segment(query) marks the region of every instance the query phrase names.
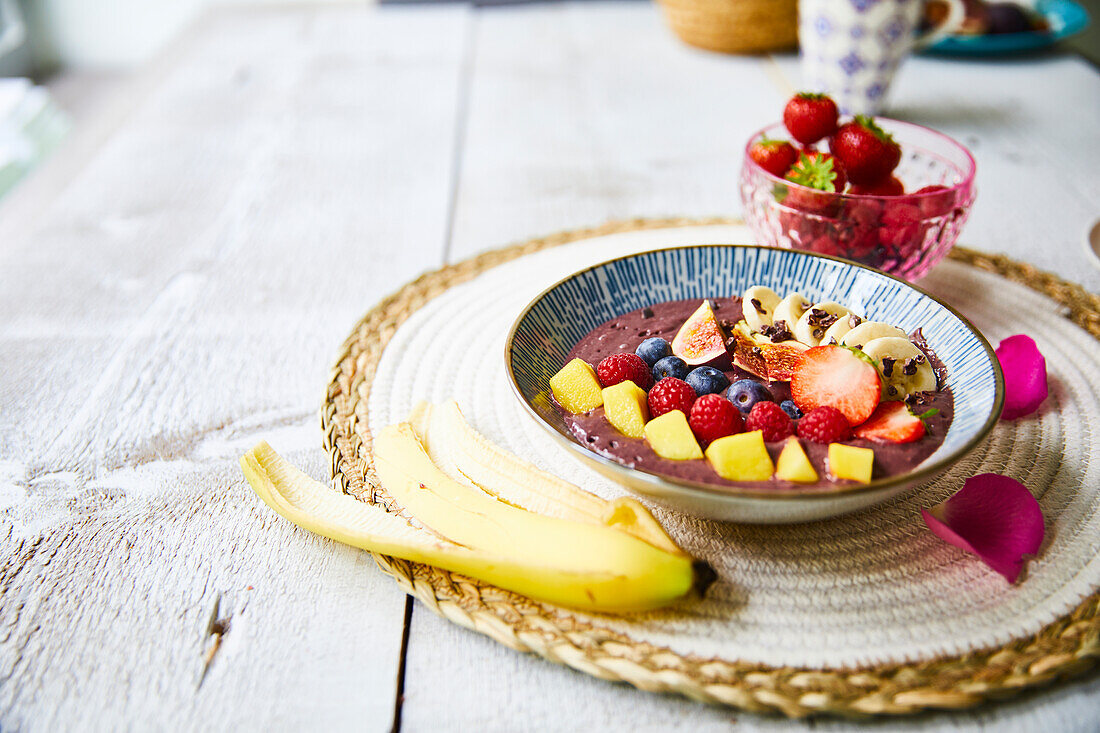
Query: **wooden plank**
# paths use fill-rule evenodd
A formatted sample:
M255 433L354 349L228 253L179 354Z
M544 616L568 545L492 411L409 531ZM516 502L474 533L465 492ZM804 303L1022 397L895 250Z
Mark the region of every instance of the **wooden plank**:
M460 259L476 251L539 234L633 216L696 215L734 215L739 211L738 178L744 145L750 134L773 120L786 94L769 79L767 59L708 54L684 47L664 26L653 6L612 3L564 3L547 6L482 9L477 16L470 105L462 159L451 260Z
M0 250L0 723L3 729L313 727L388 729L392 720L405 595L364 555L293 528L258 503L239 475L235 457L262 436L320 479L328 474L315 417L331 359L356 318L380 297L441 259L447 218L458 83L467 13L463 8L378 10L348 5L260 11L223 11L194 31L173 62L140 83L148 92L77 166L60 159L69 180L50 197L36 195L42 217L12 224Z

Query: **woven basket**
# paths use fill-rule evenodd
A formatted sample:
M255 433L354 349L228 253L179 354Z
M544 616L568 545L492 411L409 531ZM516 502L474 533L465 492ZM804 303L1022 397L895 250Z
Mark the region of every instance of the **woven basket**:
M797 0L659 0L669 24L680 39L690 45L709 50L730 53L755 53L797 47Z

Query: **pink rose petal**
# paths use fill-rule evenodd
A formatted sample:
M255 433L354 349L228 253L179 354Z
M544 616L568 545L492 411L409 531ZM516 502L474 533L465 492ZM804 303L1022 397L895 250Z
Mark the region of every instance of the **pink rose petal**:
M991 568L1002 575L1012 584L1016 581L1024 565L1023 556L1037 553L1044 536L1044 519L1039 504L1027 488L1012 478L998 474L986 473L968 479L961 490L944 502L928 510L922 510L922 516L931 531L946 542L976 555Z
M1035 412L1048 395L1047 377L1044 357L1039 351L1033 339L1025 335L1014 335L1003 340L995 351L1004 375L1006 394L1001 419L1012 420Z

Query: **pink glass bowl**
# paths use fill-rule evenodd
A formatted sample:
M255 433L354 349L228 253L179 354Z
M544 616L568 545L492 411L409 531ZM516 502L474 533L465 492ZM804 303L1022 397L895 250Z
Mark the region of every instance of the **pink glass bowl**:
M947 189L934 193L885 196L826 193L795 184L768 173L751 159L748 149L764 136L773 139L790 139L782 123L773 124L752 136L746 146L739 185L745 216L760 244L797 249L842 257L915 282L944 257L956 241L973 205L976 163L968 150L953 139L923 126L879 117L878 124L892 135L902 148L902 159L895 173L909 192L936 184ZM824 141L816 147L827 151Z

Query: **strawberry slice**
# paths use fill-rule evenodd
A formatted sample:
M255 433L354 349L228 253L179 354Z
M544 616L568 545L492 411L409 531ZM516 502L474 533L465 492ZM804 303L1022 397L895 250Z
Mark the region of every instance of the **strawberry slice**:
M794 370L790 383L792 397L797 406L805 413L820 406L830 406L839 410L853 426L860 425L872 415L880 401L882 385L877 368L868 358L856 350L838 345L826 345L811 348L805 351Z
M880 404L868 420L854 430L855 437L881 442L898 443L906 443L918 440L925 435L926 431L923 421L917 416L913 414L905 403L900 401L891 401Z

